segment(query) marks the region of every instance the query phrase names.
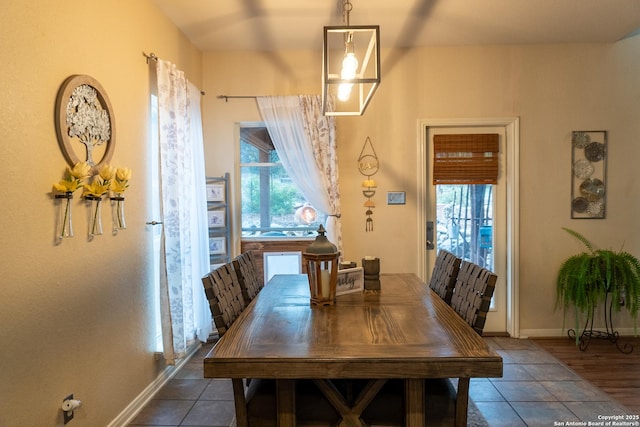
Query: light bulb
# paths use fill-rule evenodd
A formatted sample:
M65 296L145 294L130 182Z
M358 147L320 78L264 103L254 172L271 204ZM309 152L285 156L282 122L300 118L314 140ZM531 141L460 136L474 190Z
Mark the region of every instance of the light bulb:
M338 86L338 91L337 96L340 101L344 102L348 100L349 100L351 91L353 85L349 83L343 83Z
M358 61L354 54L355 53L350 52L345 54L342 64L342 68L341 77L344 79L351 79L355 78L358 65Z

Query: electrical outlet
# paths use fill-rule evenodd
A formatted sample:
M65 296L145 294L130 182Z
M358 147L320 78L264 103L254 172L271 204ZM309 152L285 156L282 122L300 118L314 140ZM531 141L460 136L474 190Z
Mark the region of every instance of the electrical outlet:
M63 410L63 414L64 424L66 424L73 419L74 415L74 410L68 411ZM63 405L65 401L73 399L73 394L71 394L63 399Z

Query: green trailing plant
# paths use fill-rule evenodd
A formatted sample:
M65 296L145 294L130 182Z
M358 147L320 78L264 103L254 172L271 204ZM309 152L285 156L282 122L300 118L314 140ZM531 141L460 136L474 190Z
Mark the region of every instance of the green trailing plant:
M640 261L633 255L623 250L617 251L596 248L590 241L577 231L562 227L565 231L577 239L585 245L586 250L570 257L561 264L557 279L556 309L562 305L565 315L569 307L574 306L576 331L579 331L580 313L590 315L599 303L604 303L607 296L612 305L612 309L618 312L624 307L628 310L634 321L634 329L637 333L637 319L640 295ZM576 341L579 336L576 332Z

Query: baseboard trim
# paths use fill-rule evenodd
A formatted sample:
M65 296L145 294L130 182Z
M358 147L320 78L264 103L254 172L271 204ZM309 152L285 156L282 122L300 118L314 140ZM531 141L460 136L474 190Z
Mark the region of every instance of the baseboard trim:
M524 338L523 339L536 337L540 338L559 337L568 337L567 332L568 329L520 329L520 338ZM620 336L635 336L636 334L633 327L629 328L618 328L617 331ZM594 327L594 330L605 330L605 327L601 328L601 329Z
M510 334L507 332L485 332L481 335L484 337L510 337Z
M191 358L201 346L200 342L196 342L188 348L188 354L175 365L167 365L163 371L121 412L118 416L107 425L107 427L127 427L132 421L149 402L162 388L165 384L177 374L180 370Z

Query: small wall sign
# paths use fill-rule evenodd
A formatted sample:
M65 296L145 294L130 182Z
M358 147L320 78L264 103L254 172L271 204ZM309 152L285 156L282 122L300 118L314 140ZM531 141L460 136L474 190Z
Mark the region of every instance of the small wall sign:
M406 193L403 191L393 191L387 193L387 204L390 205L404 205L406 202Z

